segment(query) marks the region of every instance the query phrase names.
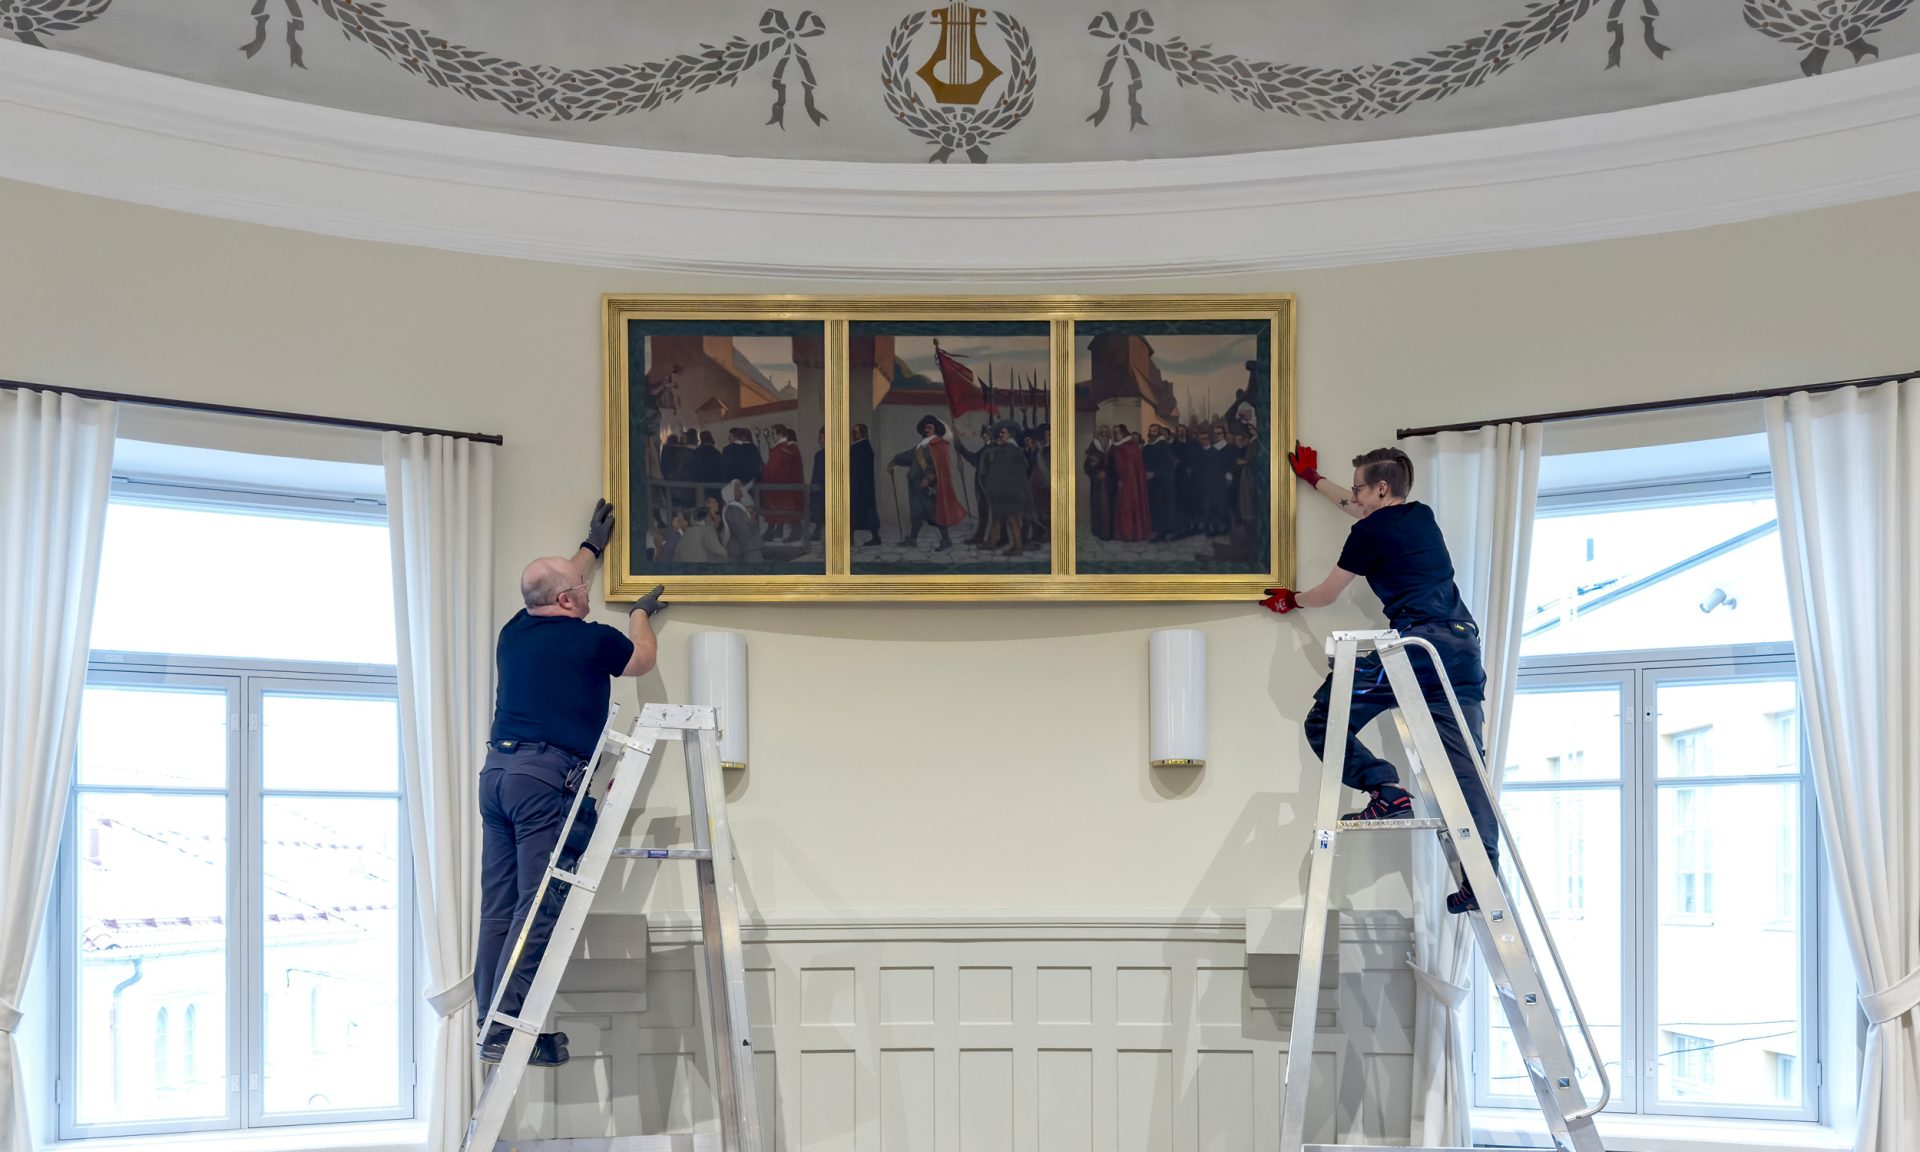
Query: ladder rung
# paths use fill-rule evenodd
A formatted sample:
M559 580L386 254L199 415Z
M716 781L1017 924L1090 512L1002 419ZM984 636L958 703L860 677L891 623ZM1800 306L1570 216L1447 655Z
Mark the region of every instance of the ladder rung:
M591 893L597 891L597 882L587 881L576 874L557 868L549 868L548 873L551 879L567 884L575 888Z
M618 848L611 854L617 857L640 859L712 860L711 850L688 848L652 849Z
M1338 830L1354 832L1394 832L1444 829L1446 824L1445 820L1420 818L1416 819L1374 820L1342 820L1337 823Z
M538 1035L540 1027L536 1024L530 1024L520 1018L512 1017L496 1012L488 1014L488 1024L503 1026L516 1031L531 1034Z

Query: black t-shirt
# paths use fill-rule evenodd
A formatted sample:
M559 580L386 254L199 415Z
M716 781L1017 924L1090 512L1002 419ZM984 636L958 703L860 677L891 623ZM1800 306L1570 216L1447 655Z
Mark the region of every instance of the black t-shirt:
M1430 508L1417 502L1382 507L1354 524L1338 561L1338 568L1365 578L1381 602L1392 627L1399 631L1420 624L1454 621L1473 622L1457 590L1453 565L1440 529Z
M491 740L514 739L551 744L583 760L592 756L606 721L610 698L610 678L621 675L633 653L633 642L615 628L567 616L534 615L521 610L501 629L497 647L497 694Z

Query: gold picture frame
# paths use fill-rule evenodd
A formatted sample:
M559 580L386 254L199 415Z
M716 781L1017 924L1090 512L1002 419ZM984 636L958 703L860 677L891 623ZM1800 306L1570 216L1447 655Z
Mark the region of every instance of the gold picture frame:
M627 602L664 583L668 599L692 602L931 601L1149 601L1258 599L1268 587L1293 583L1295 486L1283 482L1284 453L1295 437L1296 300L1292 294L1107 296L744 296L607 294L603 299L605 374L603 445L607 494L621 523L605 555L607 599ZM850 363L850 332L889 324L906 331L1002 327L1023 332L1045 324L1047 380L1044 403L1048 429L1067 431L1051 451L1045 571L884 572L855 557L849 498L854 392ZM1242 560L1160 564L1166 571L1142 571L1158 561L1103 561L1079 556L1082 471L1078 333L1131 333L1228 331L1265 349L1266 356L1248 359L1247 402L1266 414L1253 435L1265 489L1266 531L1242 546ZM663 518L660 472L660 413L666 411L657 363L647 360L649 346L733 349L748 340L790 340L793 382L779 390L750 364L741 369L798 416L787 423L786 440L817 417L825 491L808 512L768 512L768 519L820 516L823 522L793 531L818 543L786 564L740 562L712 575L647 560L648 525ZM728 420L726 406L709 398L701 419ZM764 497L792 510L800 493ZM1259 512L1257 483L1240 507ZM1157 384L1163 382L1148 347L1143 357ZM1250 382L1263 374L1264 397ZM795 444L805 461L813 444Z

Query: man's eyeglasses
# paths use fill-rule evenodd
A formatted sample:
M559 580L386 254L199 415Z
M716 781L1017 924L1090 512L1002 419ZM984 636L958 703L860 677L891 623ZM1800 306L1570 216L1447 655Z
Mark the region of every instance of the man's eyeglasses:
M556 603L561 596L578 589L582 589L590 587L590 581L586 581L561 590L555 597Z

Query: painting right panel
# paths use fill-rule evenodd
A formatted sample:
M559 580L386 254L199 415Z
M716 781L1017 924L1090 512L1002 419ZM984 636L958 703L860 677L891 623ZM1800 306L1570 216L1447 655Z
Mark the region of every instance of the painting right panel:
M1262 319L1168 319L1164 320L1079 320L1073 326L1074 381L1073 446L1077 466L1075 508L1075 573L1093 575L1242 575L1268 572L1272 563L1275 376L1271 325Z

